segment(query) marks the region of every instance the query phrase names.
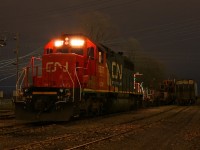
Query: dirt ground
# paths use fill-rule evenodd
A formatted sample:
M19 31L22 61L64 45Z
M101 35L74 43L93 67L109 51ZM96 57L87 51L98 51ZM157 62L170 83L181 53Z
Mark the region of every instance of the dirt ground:
M178 114L175 114L168 118L163 117L163 120L161 117L161 120L153 122L148 122L147 125L142 128L135 130L131 132L126 135L124 135L117 139L113 139L106 142L102 145L96 146L92 149L103 149L112 150L119 149L133 150L131 149L138 150L154 150L158 149L159 150L199 150L200 148L200 144L199 146L200 140L200 107L197 107L193 106Z
M87 119L73 121L66 123L56 123L31 125L29 124L17 129L13 126L8 129L6 126L6 120L4 120L5 128L1 128L0 139L0 149L72 149L117 150L165 150L173 149L174 150L200 150L200 105L199 104L192 106L165 106L143 109L131 112Z

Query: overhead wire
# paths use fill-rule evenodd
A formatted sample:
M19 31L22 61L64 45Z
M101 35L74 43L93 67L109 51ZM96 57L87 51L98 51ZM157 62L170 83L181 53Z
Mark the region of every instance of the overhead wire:
M0 61L1 66L0 67L0 82L8 79L14 76L17 76L16 75L16 74L14 75L13 72L14 71L16 71L16 63L15 66L12 64L17 62L16 61L16 58L14 58L12 59L4 60ZM20 71L23 67L27 65L30 60L31 57L38 54L40 54L42 53L38 51L41 50L41 47L40 47L27 54L19 57L19 62L21 62L23 59L23 63L20 63L18 65ZM11 74L13 75L8 75ZM3 76L2 74L3 72Z
M69 12L70 11L70 7L74 12L74 8L81 9L81 8L85 9L87 7L92 6L92 5L97 6L96 3L92 3L91 1L86 1L88 2L81 3L80 5L68 6L68 7L66 6L62 8L58 7L60 8L53 8L51 11L51 9L49 10L45 13L42 14L46 15L46 13L48 14L55 13L56 11L57 15L59 13L64 13L65 11ZM112 7L117 6L121 6L121 4L126 4L134 2L138 2L140 0L136 1L130 1L130 0L123 2L125 1L121 2L123 1L117 1L120 3L116 3L116 0L114 4L112 2L110 6L108 6L109 2L110 1L104 1L106 0L100 2L100 3L105 5L106 6L114 8ZM165 25L169 25L174 23L169 23L171 24L163 24ZM104 9L106 8L101 8ZM144 30L146 29L141 29ZM94 7L90 7L92 8ZM40 14L39 12L38 14ZM33 18L32 20L34 20ZM163 26L162 24L161 26ZM157 29L157 26L156 27Z
M18 18L16 19L21 19L26 17L26 19L30 19L28 20L36 23L37 21L35 20L40 19L42 19L39 21L44 21L53 15L57 16L57 14L61 14L66 13L65 17L68 16L68 17L73 16L75 11L74 10L78 11L79 10L85 10L89 11L94 10L101 10L106 9L113 8L117 6L127 5L131 3L133 3L133 4L139 1L143 1L141 0L122 0L124 1L118 0L114 0L116 1L110 0L111 1L106 0L103 0L99 1L85 1L82 3L77 4L73 5L69 5L61 6L57 5L57 9L55 4L54 7L48 10L45 4L44 9L35 11L34 13L30 15L30 14L27 13L22 15L14 16L16 17L12 19ZM1 20L5 20L10 18L2 18ZM70 14L66 14L70 12L74 12Z

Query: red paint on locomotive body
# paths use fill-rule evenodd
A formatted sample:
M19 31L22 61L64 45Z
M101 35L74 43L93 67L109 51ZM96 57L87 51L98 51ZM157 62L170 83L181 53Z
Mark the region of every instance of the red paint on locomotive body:
M73 88L71 87L77 88L81 87L82 88L88 88L96 90L104 90L108 89L107 80L106 54L98 51L98 49L95 44L88 39L82 36L65 35L67 36L56 39L50 41L44 48L44 53L42 59L42 76L34 76L33 85L39 87L46 87L69 88ZM70 46L70 39L79 39L84 41L84 44L80 46ZM63 41L63 46L57 47L54 45L57 40Z

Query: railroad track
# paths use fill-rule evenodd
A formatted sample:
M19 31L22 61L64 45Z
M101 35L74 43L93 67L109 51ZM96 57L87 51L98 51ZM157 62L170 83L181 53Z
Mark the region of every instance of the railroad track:
M12 119L15 118L14 112L11 110L0 110L0 120Z
M18 133L25 132L30 132L28 131L34 132L34 130L45 129L43 128L48 127L53 125L55 124L49 123L39 123L41 124L35 123L22 123L20 122L18 123L6 126L0 127L0 136L3 135L3 136L8 135L14 135Z
M35 123L17 123L19 124L15 124L7 126L0 127L0 135L5 135L18 133L22 131L29 130L34 130L31 128L34 128L35 129L40 127L39 124ZM168 109L159 113L157 113L153 115L142 117L138 118L128 122L123 122L117 125L123 124L132 123L136 121L145 120L145 119L154 117L160 115L164 113L166 113L177 108L179 106L175 106L175 107ZM94 118L89 118L90 121L91 119L91 122L95 122L96 120L103 119L111 117L125 114L129 113L131 112L122 112L124 113L119 113L111 114L103 116L99 116ZM81 121L87 120L89 119L87 118L81 118L81 119L70 121L72 122L67 122L67 124L72 124L70 125L77 124ZM6 120L10 118L11 119L15 118L14 117L14 113L12 117L12 115L10 116L6 115L2 115L2 121L5 117ZM41 123L41 125L46 125L42 123ZM132 112L135 113L135 112L136 111ZM52 123L48 124L51 125L51 124ZM37 125L37 126L34 125L38 124ZM0 118L1 120L1 116ZM36 127L33 127L34 126Z
M94 140L89 142L87 142L83 144L78 145L70 148L66 148L65 150L69 150L82 149L89 146L94 144L97 143L108 140L109 139L110 139L121 136L122 135L124 135L132 132L137 129L141 129L145 128L154 124L165 120L169 118L177 116L177 115L186 110L190 108L189 107L185 107L181 109L174 114L158 120L157 121L152 123L152 122L142 125L136 126L132 125L128 126L127 125L136 121L140 121L141 120L148 119L144 117L145 118L140 118L136 120L128 122L125 123L127 124L123 124L127 126L121 130L123 131L113 134L100 138ZM156 114L149 117L148 118L150 118L161 115L162 114L171 111L169 110L173 110L173 108L166 111ZM112 128L113 130L113 127Z
M77 133L64 134L51 137L48 138L44 140L36 141L26 144L21 145L11 148L10 149L10 150L15 149L15 150L20 149L28 149L30 148L35 149L43 147L50 145L53 143L61 141L65 141L78 140L77 138L82 138L82 141L89 140L84 143L82 143L79 145L74 146L72 145L65 149L69 150L80 149L93 144L117 137L121 135L124 135L131 132L136 131L134 130L145 128L151 125L159 122L165 119L172 117L174 117L183 111L187 110L190 107L174 107L169 109L162 112L145 117L137 118L137 119L122 123L113 125L106 128L96 128L99 130L90 129L92 130L85 133ZM142 120L147 120L153 118L155 118L161 115L165 114L166 113L165 118L159 119L153 122L145 123L141 125L136 123ZM167 114L169 112L173 110L177 110L176 113L170 114L172 113ZM91 136L90 138L90 134L92 134ZM179 108L178 110L176 109Z
M14 119L15 117L15 115L13 114L3 114L5 115L0 115L0 120Z

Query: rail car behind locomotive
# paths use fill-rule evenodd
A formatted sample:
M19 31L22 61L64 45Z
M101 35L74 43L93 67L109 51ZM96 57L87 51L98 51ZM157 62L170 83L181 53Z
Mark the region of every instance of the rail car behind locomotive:
M48 42L45 46L43 55L41 59L32 57L30 65L23 69L23 73L17 83L17 87L18 95L15 101L15 108L16 118L20 120L41 121L68 121L71 117L82 114L98 114L126 110L137 106L138 100L142 98L142 93L138 93L134 92L134 66L132 62L120 54L112 51L108 48L102 45L93 42L85 36L81 35L65 34Z
M185 105L194 104L196 102L198 94L197 89L197 85L196 81L192 80L185 79L183 80L177 80L176 83L176 89L175 93L176 97L176 103L179 105Z
M164 80L160 83L159 96L160 97L158 97L161 104L174 104L175 102L175 79L166 79L168 80Z

